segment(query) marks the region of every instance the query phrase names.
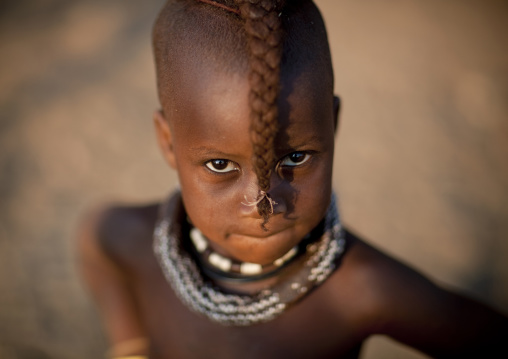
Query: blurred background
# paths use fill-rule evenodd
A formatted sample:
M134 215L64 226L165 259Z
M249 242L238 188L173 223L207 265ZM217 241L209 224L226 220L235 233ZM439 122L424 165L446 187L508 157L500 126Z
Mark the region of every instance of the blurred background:
M317 0L327 23L335 68L336 90L343 101L333 180L339 195L344 221L375 246L418 269L438 283L470 295L508 313L508 55L508 4L501 0L364 0ZM161 199L175 186L176 175L168 169L157 149L151 119L152 111L158 107L150 41L150 28L163 0L108 0L3 0L0 4L0 358L103 358L107 344L97 313L75 270L74 240L77 222L85 209L106 201L145 202ZM375 337L367 342L361 358L422 358L426 357L383 337Z

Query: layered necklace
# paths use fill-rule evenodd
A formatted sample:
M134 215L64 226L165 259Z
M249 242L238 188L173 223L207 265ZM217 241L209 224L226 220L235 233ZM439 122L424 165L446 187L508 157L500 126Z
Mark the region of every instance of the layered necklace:
M334 195L326 214L322 233L319 240L306 244L303 250L293 249L280 259L277 267L281 267L296 257L303 257L301 267L287 279L276 284L253 295L244 295L227 293L216 286L202 275L200 268L194 258L183 246L182 240L185 235L182 231L183 208L180 198L174 212L176 218L168 219L168 203L162 208L162 215L155 227L154 234L154 250L166 279L182 302L194 311L203 315L215 322L225 325L247 326L272 320L282 313L290 306L326 280L334 270L337 261L345 249L345 240L340 222ZM192 240L198 252L207 248L201 239L195 240L201 233L194 232L190 237L196 237ZM257 266L255 271L253 264L245 265L247 278L252 275L259 275L263 269ZM216 261L215 267L226 269L231 270L231 264L227 264L222 260ZM241 262L239 268L241 276Z

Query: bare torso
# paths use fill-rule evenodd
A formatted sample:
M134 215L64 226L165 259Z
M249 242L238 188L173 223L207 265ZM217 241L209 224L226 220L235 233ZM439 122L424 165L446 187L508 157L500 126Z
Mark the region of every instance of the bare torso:
M214 323L202 316L193 312L179 300L166 280L152 249L152 234L157 216L157 206L150 206L138 211L143 216L139 218L142 230L130 231L130 238L120 241L107 238L103 244L107 253L120 263L124 272L128 273L134 302L141 322L151 345L151 358L239 358L279 358L283 357L300 358L354 358L358 357L362 342L365 338L360 329L355 327L354 321L348 313L347 304L334 288L341 283L337 270L325 283L289 309L281 316L267 323L244 327L226 326Z
M505 330L508 326L506 320L489 309L441 289L409 268L379 252L347 232L347 249L337 269L324 283L271 322L244 327L226 326L214 323L192 311L177 298L164 276L152 248L152 235L158 213L158 204L144 207L118 208L103 213L91 226L93 232L81 247L82 256L87 257L85 277L96 296L113 343L134 335L141 335L148 338L150 343L150 358L289 358L358 358L363 341L371 334L386 334L428 353L446 352L446 345L452 353L460 343L475 339L483 325L489 325L491 333L499 333L496 326ZM459 329L464 323L457 323L458 318L463 318L463 311L468 311L469 318L477 328ZM93 267L100 268L105 260L113 264L99 272ZM114 289L119 277L124 285ZM100 294L108 290L113 293L108 296ZM118 325L118 318L128 318ZM489 334L480 340L488 340ZM456 334L442 335L451 331ZM108 275L112 265L115 269Z

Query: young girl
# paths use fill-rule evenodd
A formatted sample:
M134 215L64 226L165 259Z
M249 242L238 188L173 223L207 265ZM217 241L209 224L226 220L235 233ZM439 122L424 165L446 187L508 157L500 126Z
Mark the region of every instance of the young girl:
M179 172L180 189L160 203L139 207L112 207L91 214L85 221L80 237L81 268L100 309L112 344L110 358L358 358L363 341L372 334L384 334L435 357L500 355L508 329L508 319L489 307L440 288L408 267L374 249L342 226L331 184L335 132L341 102L333 94L333 76L326 32L321 16L312 1L224 0L170 0L163 8L154 27L154 48L161 109L153 114L160 146L170 166Z

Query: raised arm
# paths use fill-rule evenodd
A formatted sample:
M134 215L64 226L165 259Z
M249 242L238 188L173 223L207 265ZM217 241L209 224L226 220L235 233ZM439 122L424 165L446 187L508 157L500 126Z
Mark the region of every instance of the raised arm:
M89 214L81 224L78 234L78 267L86 285L98 307L103 323L111 344L111 348L106 355L111 358L134 355L148 355L148 342L136 309L128 276L123 272L121 267L116 263L104 252L102 244L107 231L102 230L109 225L112 210L101 210Z
M494 357L502 353L508 354L507 348L508 328L508 319L497 311L481 303L454 292L443 289L414 272L404 273L399 283L388 283L391 291L389 299L391 303L385 302L386 314L385 320L380 323L380 331L399 341L418 349L436 358L465 357Z
M436 358L471 357L479 358L508 357L508 317L484 304L452 291L442 288L409 267L385 255L362 242L358 241L353 247L352 263L355 267L362 288L368 288L363 295L370 299L361 301L367 304L370 320L369 334L383 334L432 356Z

